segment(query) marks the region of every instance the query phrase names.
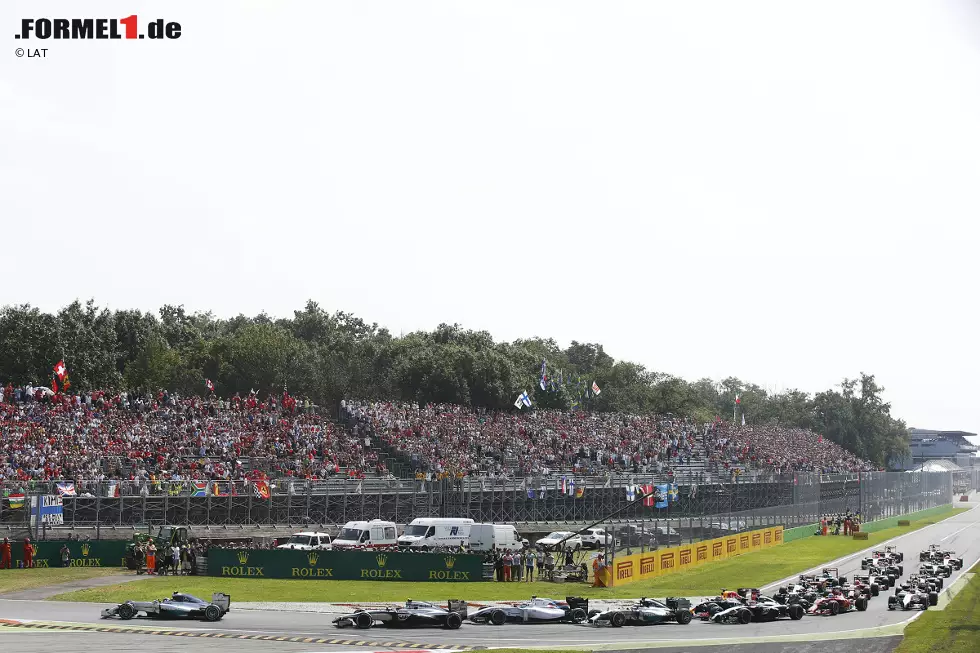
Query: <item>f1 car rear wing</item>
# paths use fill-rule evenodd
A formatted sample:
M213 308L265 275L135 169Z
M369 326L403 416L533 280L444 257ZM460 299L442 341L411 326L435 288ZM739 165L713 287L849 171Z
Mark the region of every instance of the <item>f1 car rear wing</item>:
M823 574L831 576L835 578L839 577L839 572L838 568L824 568L822 571Z
M670 597L665 598L665 605L672 610L689 610L691 607L691 603L689 599L686 598Z
M587 598L567 596L566 598L566 602L571 610L578 608L583 609L588 615L588 608L589 602Z
M230 612L231 597L227 594L218 592L212 594L211 602L221 608L225 612Z
M449 612L454 612L460 615L464 619L466 619L468 614L468 606L465 600L451 599L447 601L447 608Z

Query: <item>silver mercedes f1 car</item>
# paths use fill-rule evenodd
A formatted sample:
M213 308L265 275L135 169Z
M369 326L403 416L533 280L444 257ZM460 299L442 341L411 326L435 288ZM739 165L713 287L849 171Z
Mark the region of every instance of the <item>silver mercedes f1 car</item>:
M101 615L103 619L114 617L127 620L139 617L154 619L198 619L209 622L220 621L230 610L230 595L222 593L214 593L210 603L189 594L174 592L170 598L151 601L128 601L102 611Z

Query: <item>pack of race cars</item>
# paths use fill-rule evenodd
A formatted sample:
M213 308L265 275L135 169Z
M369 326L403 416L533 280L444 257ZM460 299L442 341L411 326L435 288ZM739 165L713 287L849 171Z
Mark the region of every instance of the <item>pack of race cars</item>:
M692 604L689 599L672 597L661 600L642 598L599 610L590 610L588 598L566 597L565 601L538 597L516 604L483 607L470 613L466 601L450 600L444 608L428 602L409 600L402 606L373 610L360 610L333 620L336 627L439 627L456 630L465 621L475 624L503 625L509 623L567 623L614 627L670 624L686 625L696 618L704 622L735 625L782 620L799 620L806 616L835 616L849 612L864 612L874 598L893 589L887 600L888 610L927 609L938 604L938 593L954 570L962 569L963 559L937 545L932 545L921 553L918 571L904 579L904 555L891 546L873 552L861 562L862 572L851 577L841 576L837 568L825 568L818 574L800 575L798 582L780 587L770 596L753 587L724 590L717 596L705 598Z

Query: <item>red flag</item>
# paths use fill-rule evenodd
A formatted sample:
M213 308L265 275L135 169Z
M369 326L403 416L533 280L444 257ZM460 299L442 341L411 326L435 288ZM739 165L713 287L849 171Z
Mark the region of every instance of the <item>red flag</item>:
M644 506L651 507L655 506L655 500L654 485L643 485L644 498L643 502Z
M206 379L206 386L210 392L214 393L214 387L212 382L210 379Z
M51 388L54 393L57 394L58 392L57 378L52 378Z
M266 481L255 481L254 486L255 491L258 497L265 499L269 499L271 494L270 489L269 483Z
M67 375L67 369L62 359L54 366L54 372L58 379L59 380L63 381Z

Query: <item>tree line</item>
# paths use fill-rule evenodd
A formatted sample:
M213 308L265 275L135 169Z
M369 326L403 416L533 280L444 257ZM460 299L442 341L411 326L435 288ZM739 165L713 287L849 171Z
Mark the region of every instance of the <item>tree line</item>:
M165 305L156 315L136 310L111 310L76 301L51 315L27 304L0 308L0 382L50 384L53 364L65 360L74 390L103 389L141 391L171 390L184 394L205 394L205 379L210 379L221 396L253 390L306 396L324 406L335 406L343 398L414 400L516 410L513 405L518 393L528 390L536 407L569 409L577 399L565 389L542 391L539 386L540 362L547 360L548 368L596 382L602 391L581 404L583 410L670 414L703 420L730 419L738 395L748 423L811 429L880 465L908 451L908 431L903 421L893 418L874 376L862 373L858 379L844 379L839 386L814 394L796 390L774 393L737 378L688 380L629 361L613 359L600 344L573 342L564 349L552 339L532 338L496 343L488 332L468 330L454 323L394 338L388 330L342 311L330 313L311 300L290 318L275 319L265 314L219 319L209 312L188 314L182 306Z

